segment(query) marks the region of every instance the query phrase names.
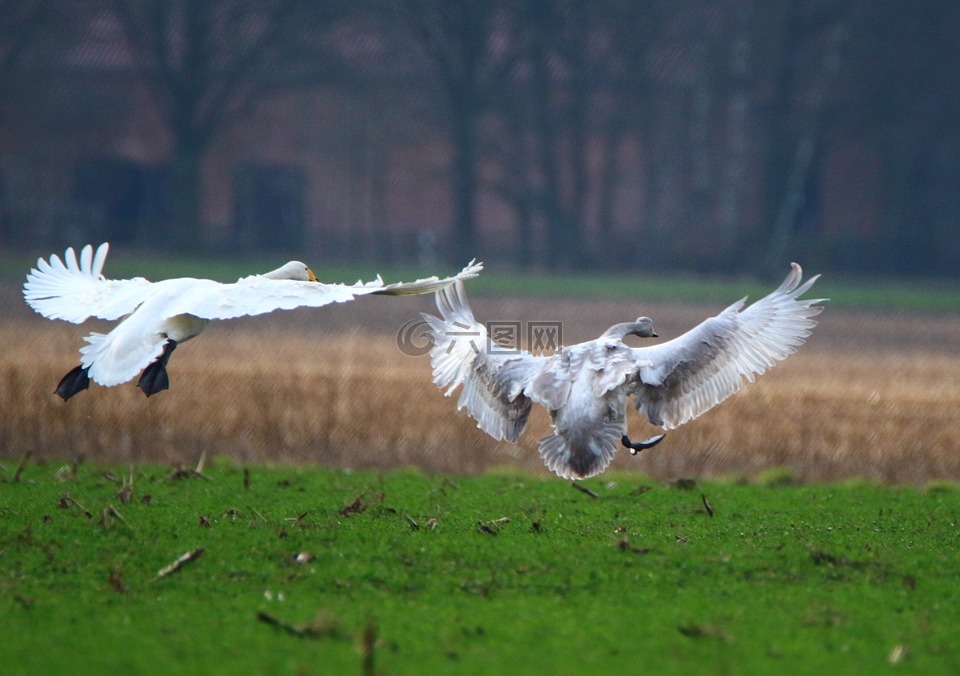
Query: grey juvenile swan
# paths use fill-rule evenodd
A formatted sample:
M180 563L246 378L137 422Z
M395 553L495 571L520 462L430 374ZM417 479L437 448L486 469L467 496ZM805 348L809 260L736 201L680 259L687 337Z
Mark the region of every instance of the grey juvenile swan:
M550 410L554 433L539 441L539 453L548 468L564 479L586 478L601 473L611 462L620 442L634 453L660 442L662 434L643 442L633 442L628 438L625 418L627 397L633 394L635 407L653 424L670 430L699 416L734 393L793 352L809 335L824 299L798 299L809 290L819 275L801 284L802 268L796 262L778 289L744 309L746 297L677 338L654 346L634 348L623 343L624 336L657 337L650 318L614 325L594 340L566 347L552 356L536 356L529 353L492 349L485 326L475 321L460 280L436 293L436 300L443 319L424 313L434 347L430 351L435 383L449 395L462 384L458 405L478 422L478 427L496 439L517 443L535 402Z
M242 278L226 284L207 279L179 278L151 282L141 277L118 280L104 278L102 271L110 245L102 243L95 252L89 243L81 250L79 260L71 247L66 250L63 261L54 253L48 262L41 258L28 275L23 291L27 303L43 317L81 323L92 317L108 320L123 319L108 334L90 333L81 349L81 363L62 378L55 392L65 400L87 388L91 379L106 387L126 382L143 370L137 386L148 396L170 387L165 365L177 345L199 334L212 321L300 307L315 307L350 301L362 295L414 295L434 292L458 280L476 277L483 265L472 262L455 276L442 279L431 277L414 282L385 285L379 276L375 281L350 285L321 283L303 262L292 261L271 272Z

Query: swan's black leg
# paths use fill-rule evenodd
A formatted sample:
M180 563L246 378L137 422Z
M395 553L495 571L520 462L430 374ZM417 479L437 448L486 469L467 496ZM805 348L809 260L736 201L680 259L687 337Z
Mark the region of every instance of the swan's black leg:
M162 354L153 362L146 367L143 371L137 385L144 393L148 397L163 390L169 389L169 379L166 370L166 366L170 356L177 345L176 341L172 340L168 340L164 346Z
M66 401L75 394L88 388L90 382L87 369L80 364L63 377L54 392Z
M657 435L641 442L632 442L625 433L622 437L621 441L624 446L630 450L631 455L635 455L640 451L654 446L662 440L665 436L665 434Z

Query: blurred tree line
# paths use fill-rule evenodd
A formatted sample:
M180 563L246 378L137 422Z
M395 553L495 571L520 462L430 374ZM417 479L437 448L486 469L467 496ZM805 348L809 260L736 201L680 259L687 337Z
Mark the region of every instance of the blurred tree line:
M49 244L71 230L48 225L84 218L77 194L101 194L103 234L186 252L202 247L267 248L274 238L294 248L306 243L299 224L315 220L316 211L276 196L298 191L323 191L295 172L265 174L256 166L233 172L231 215L223 238L209 235L204 202L230 202L205 174L246 132L263 156L295 164L304 161L306 131L268 145L282 112L263 123L264 108L302 92L338 105L324 119L326 138L309 152L341 157L346 210L363 209L336 233L320 222L306 227L329 254L411 259L428 250L456 264L476 256L526 267L573 269L647 267L780 273L787 260L798 259L818 268L874 273L956 275L960 267L960 108L960 3L918 0L471 0L9 0L0 2L0 246ZM417 173L442 186L441 206L417 212L434 216L426 230L405 225L389 192L415 162L430 165ZM149 156L147 190L112 164L95 170L77 164L96 150Z

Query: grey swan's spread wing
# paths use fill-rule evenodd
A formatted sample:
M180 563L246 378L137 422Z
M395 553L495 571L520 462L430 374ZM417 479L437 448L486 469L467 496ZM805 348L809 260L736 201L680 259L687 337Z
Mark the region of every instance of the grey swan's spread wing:
M746 381L751 382L768 369L794 352L806 339L817 322L812 318L821 313L823 299L799 299L810 288L819 276L813 276L801 285L802 270L795 262L789 274L778 289L744 309L746 299L742 299L683 335L659 345L632 349L635 361L635 406L654 424L671 429L697 417L739 390Z
M435 383L449 396L462 385L457 410L464 409L478 422L478 427L495 439L517 442L529 418L533 401L523 393L546 359L518 351L499 351L491 340L484 325L476 321L466 298L462 283L458 280L435 295L442 318L423 313L423 318L427 321L433 346L430 353Z

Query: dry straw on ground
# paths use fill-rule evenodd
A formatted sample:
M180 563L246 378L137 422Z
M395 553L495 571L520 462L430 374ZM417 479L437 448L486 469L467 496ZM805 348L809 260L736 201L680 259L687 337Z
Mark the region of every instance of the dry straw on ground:
M306 462L352 468L415 466L441 472L475 472L506 464L546 474L536 453L536 441L548 428L546 412L537 410L520 446L493 442L432 385L428 359L401 354L394 338L399 327L431 307L430 299L375 299L366 304L280 314L217 326L177 350L169 368L173 388L147 400L133 385L92 389L64 403L51 392L60 376L75 365L81 337L91 326L77 327L47 321L20 308L15 294L0 296L5 317L0 330L0 457L14 459L31 450L38 459L86 458L107 461L152 461L194 464L201 454L231 456L243 462ZM852 477L914 483L960 476L960 317L855 313L830 309L812 340L801 351L713 411L673 432L657 447L636 457L622 453L613 469L636 469L662 479L702 475L753 475L769 468L786 467L801 480L834 480ZM672 337L722 308L643 304L477 298L477 317L498 320L560 320L568 343L592 337L608 325L644 313L652 316L662 337ZM630 422L634 437L655 431L633 414Z

